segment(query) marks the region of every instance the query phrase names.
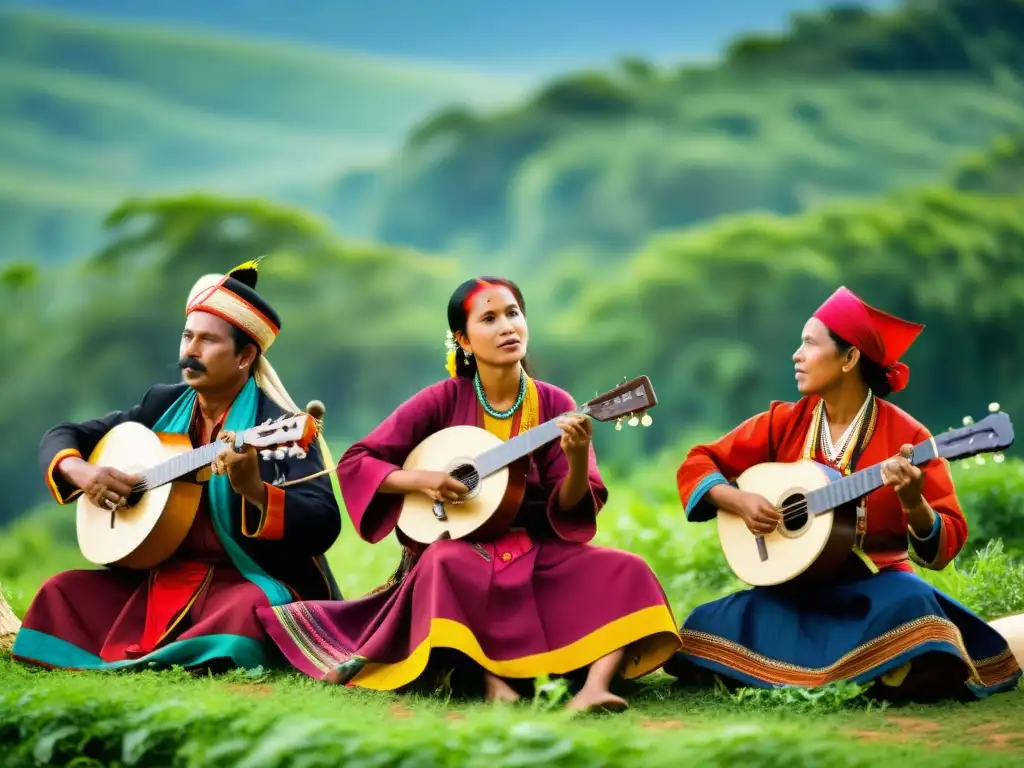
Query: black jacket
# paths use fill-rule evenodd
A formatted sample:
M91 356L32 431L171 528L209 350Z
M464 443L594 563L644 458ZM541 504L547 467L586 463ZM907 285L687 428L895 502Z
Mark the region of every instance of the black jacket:
M342 597L324 555L340 535L341 515L328 474L281 489L284 494L283 535L278 536L270 525L272 538L243 535L241 496L232 492L231 521L233 538L269 575L291 587L303 600L338 599ZM68 456L79 456L87 459L99 441L110 429L124 422L135 421L151 429L189 385L182 383L175 385L160 384L149 389L140 403L125 411L114 411L102 417L78 423L68 422L58 424L45 433L40 443L39 458L50 489L57 501L64 505L82 492L68 483L56 469L60 460ZM324 469L323 460L318 445L314 442L303 459L287 458L282 461L259 461L264 482L297 479ZM285 415L284 411L260 390L256 419L256 424ZM250 533L260 527L250 523L246 528Z

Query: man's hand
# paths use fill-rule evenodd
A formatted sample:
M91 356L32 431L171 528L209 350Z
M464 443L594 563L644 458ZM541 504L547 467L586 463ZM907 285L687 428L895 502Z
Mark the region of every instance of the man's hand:
M77 458L69 458L60 463L60 471L71 484L81 489L84 495L95 505L101 508L113 510L124 504L136 485L142 482L143 478L136 474L128 474L111 467L97 466Z
M214 474L227 475L234 491L248 500L261 506L265 506L267 498L266 489L260 473L258 451L252 446L246 445L241 452L236 452L232 446L235 436L232 432L223 432L220 437L226 444L210 467Z

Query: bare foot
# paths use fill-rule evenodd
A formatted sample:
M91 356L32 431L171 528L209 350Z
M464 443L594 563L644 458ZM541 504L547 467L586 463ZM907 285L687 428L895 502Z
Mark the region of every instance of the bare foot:
M488 672L484 672L484 679L485 697L488 701L497 702L513 703L519 700L520 696L503 680Z
M333 685L345 685L352 680L365 665L366 661L359 657L353 657L336 666L321 678L323 682Z
M585 685L579 692L567 705L568 711L587 712L599 710L618 712L629 708L626 700L613 694L606 689L591 689Z
M350 677L342 671L340 667L335 667L323 676L322 681L331 685L344 685L347 677Z

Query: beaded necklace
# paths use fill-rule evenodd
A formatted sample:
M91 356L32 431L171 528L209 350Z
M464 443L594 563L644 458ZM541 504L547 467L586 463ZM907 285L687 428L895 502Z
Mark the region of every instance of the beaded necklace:
M826 410L822 403L821 430L820 434L823 451L827 458L834 463L838 462L839 458L845 453L855 435L859 434L872 399L872 393L869 389L867 397L857 414L842 436L837 444L833 444Z
M526 376L524 371L521 371L520 383L518 396L512 407L505 411L499 411L493 408L488 401L482 387L479 371L476 371L474 378L474 386L477 398L480 404L489 415L496 419L509 419L519 408L522 404L526 394Z

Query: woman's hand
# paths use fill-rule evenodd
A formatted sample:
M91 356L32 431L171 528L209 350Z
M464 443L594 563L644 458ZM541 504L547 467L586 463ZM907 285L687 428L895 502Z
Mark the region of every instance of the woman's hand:
M592 438L592 423L589 418L581 414L567 414L559 419L556 423L563 433L561 439L561 448L568 457L586 457Z
M444 472L436 471L416 470L414 480L416 490L420 491L435 501L456 501L470 492L468 487Z
M908 460L913 451L913 446L905 443L900 450L900 454L885 461L881 467L881 474L884 483L893 487L904 511L914 510L921 506L923 499L922 495L923 487L924 473L922 469L911 464Z

